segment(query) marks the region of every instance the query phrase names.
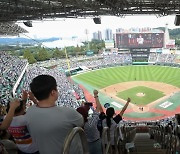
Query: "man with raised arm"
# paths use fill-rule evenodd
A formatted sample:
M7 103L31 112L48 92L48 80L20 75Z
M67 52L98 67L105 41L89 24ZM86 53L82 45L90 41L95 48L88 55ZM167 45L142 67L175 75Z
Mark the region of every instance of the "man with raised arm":
M84 129L87 139L89 149L89 153L92 154L102 154L101 140L99 131L98 130L97 125L99 120L99 116L101 112L103 112L102 106L101 105L99 101L98 95L98 91L96 90L93 91L93 92L95 100L96 106L95 108L92 107L92 103L84 103L84 105L78 108L77 107L77 111L83 115L84 119ZM90 115L88 115L89 108L90 109L92 110L92 114Z

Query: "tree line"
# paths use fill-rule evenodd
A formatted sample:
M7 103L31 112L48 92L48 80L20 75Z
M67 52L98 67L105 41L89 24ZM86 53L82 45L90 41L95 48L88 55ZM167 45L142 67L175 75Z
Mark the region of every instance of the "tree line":
M66 58L66 52L68 56L72 56L85 55L88 50L91 50L96 54L105 47L105 42L102 40L93 40L89 42L83 42L84 45L83 46L79 46L77 45L76 47L72 46L67 47L62 49L56 48L52 49L54 48L39 47L29 47L18 50L15 50L11 51L11 54L17 56L19 56L23 58L27 59L30 64L34 63L38 61L43 61L48 60L52 58L58 58L56 59L62 58Z
M180 47L180 28L175 28L177 29L168 29L169 33L171 39L175 39L175 45L178 47ZM159 28L155 28L158 29L163 30L165 33L165 27L157 27Z

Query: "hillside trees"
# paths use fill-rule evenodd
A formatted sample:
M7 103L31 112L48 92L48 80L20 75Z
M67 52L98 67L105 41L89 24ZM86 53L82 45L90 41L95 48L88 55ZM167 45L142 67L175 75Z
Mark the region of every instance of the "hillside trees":
M27 59L30 64L34 63L37 61L43 61L47 60L51 58L55 58L59 59L60 58L65 58L66 56L65 51L65 47L64 49L60 49L56 47L56 48L53 49L41 47L28 47L30 48L25 48L18 51L18 52L20 57L22 54L23 58ZM70 55L71 56L85 55L87 50L93 50L95 54L99 52L98 51L105 47L105 45L104 41L100 40L93 40L89 42L84 42L84 44L83 46L79 46L77 45L76 47L72 46L66 47L66 52L69 58ZM15 53L16 52L12 52L13 55L15 55ZM18 54L18 53L16 53L17 56Z
M32 53L31 53L29 49L26 49L24 52L23 57L28 60L29 63L31 64L36 62L37 61L34 57Z

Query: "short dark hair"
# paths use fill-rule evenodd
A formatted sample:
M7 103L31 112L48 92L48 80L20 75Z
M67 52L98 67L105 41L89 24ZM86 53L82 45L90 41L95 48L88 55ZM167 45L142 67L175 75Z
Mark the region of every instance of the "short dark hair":
M40 75L36 77L32 80L32 81L30 85L30 88L32 92L36 98L36 99L40 101L41 100L47 99L49 96L52 90L57 90L57 84L55 78L49 75Z

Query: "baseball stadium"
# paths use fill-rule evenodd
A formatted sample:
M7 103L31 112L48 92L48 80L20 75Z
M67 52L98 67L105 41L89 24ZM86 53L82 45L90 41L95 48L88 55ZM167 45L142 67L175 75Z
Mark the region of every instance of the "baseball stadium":
M48 0L11 0L7 1L3 0L0 4L0 36L4 36L0 41L0 154L98 154L180 154L180 29L169 29L167 23L162 23L166 26L156 28L148 27L138 27L123 29L120 22L112 23L120 27L114 27L115 32L108 28L109 20L105 32L104 39L101 30L93 33L93 39L89 42L87 26L85 30L86 37L79 38L72 34L71 41L77 41L81 44L71 45L62 36L50 38L46 37L55 29L49 26L44 29L40 26L33 29L34 23L39 23L45 20L54 22L58 28L53 35L62 33L64 24L71 26L67 32L75 31L75 24L64 20L68 18L83 19L91 18L94 24L101 24L101 16L114 16L123 18L127 15L153 15L160 17L175 15L175 26L180 26L180 0L165 0L161 1L151 0L80 0L76 1ZM68 46L50 48L45 45L51 45L57 41L66 42ZM28 36L28 30L33 33L43 30L44 39L38 39L37 35ZM59 26L55 23L56 19L62 22ZM139 23L148 25L147 20ZM85 26L79 24L78 30ZM23 34L27 38L20 38Z
M154 136L161 137L161 132L158 136L161 127L155 131L158 123L162 123L163 130L168 122L174 122L176 117L180 111L180 107L179 103L180 97L180 84L179 80L180 76L180 55L178 50L174 49L175 44L169 44L166 38L167 28L164 32L157 29L144 29L138 32L130 30L129 32L117 32L115 39L115 48L112 50L105 51L96 55L75 57L60 59L53 59L33 64L29 64L27 60L11 55L4 51L0 52L1 69L3 70L3 76L0 83L1 110L7 106L12 97L21 98L26 97L27 112L31 107L37 107L39 104L35 98L32 100L30 94L24 94L30 90L30 86L37 77L45 75L52 76L56 81L57 90L58 94L52 96L56 98L54 104L61 108L66 107L70 109L78 109L82 107L82 103L92 103L95 109L97 105L97 97L100 103L99 103L104 114L108 109L113 108L117 117L119 116L125 105L130 98L129 104L124 113L120 124L123 123L123 127L119 126L118 129L121 128L127 139L133 141L132 147L141 151L145 151L147 147L143 148L139 143L138 134L142 137L141 142L145 139L148 143L148 147L157 153L156 146L160 147L162 145L153 141L159 140ZM122 143L119 139L118 142L123 144L123 148L120 149L121 153L127 152L126 145L129 142ZM12 133L15 127L10 127L9 131ZM98 96L94 96L95 94L94 90L98 91ZM149 141L151 134L155 139ZM90 110L86 113L91 116ZM82 128L74 128L83 131ZM173 137L170 141L176 141ZM164 146L165 140L161 140ZM73 116L70 120L73 120ZM138 151L136 154L140 154ZM149 124L152 126L147 126ZM164 150L169 150L168 148ZM161 150L158 154L162 152Z
M137 121L150 120L154 120L163 119L174 115L180 111L179 105L180 91L179 77L180 77L179 67L175 62L178 58L178 54L160 54L156 52L152 52L163 48L166 39L163 37L167 36L161 31L155 30L155 32L151 30L147 30L143 32L125 32L116 33L116 45L121 51L124 49L129 49L129 52L119 53L115 55L109 55L108 58L106 54L105 60L109 60L111 64L105 65L101 68L86 71L85 73L81 73L72 77L73 81L81 86L90 95L94 89L100 90L101 102L103 105L107 103L111 106L115 108L118 113L121 109L129 96L131 99L131 103L129 107L124 116L124 119L129 120ZM138 43L139 35L143 40L145 42L141 42L140 46ZM118 65L118 57L122 60ZM93 98L89 98L89 101L93 101ZM99 66L104 64L100 62ZM124 53L124 57L122 56Z

